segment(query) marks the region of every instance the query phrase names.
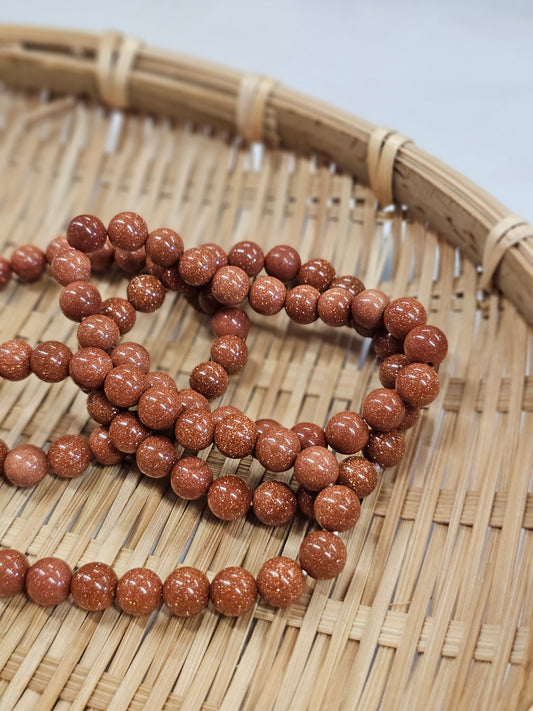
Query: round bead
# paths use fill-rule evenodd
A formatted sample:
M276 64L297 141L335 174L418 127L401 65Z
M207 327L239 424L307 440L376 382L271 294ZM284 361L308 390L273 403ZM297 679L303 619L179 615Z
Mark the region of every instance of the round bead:
M360 516L361 508L360 502L358 497L352 489L343 485L334 484L325 488L318 493L315 499L314 506L314 512L316 521L325 529L329 531L336 531L340 532L348 530L356 524Z
M296 494L297 498L298 506L300 510L305 516L309 518L314 519L314 502L317 496L317 492L312 492L306 489L305 487L299 486Z
M391 389L395 387L396 378L401 368L410 363L409 359L402 353L395 353L385 358L380 366L379 373L379 379L384 388L387 388Z
M109 436L111 442L117 450L126 454L134 454L143 440L149 435L150 431L138 418L133 412L121 412L114 417L109 426Z
M239 477L232 475L224 475L216 479L210 486L207 496L208 507L214 515L223 520L234 520L246 514L250 507L252 499L252 493L250 488L246 482Z
M304 576L301 568L296 561L284 556L279 556L267 560L262 566L257 576L256 583L259 594L270 606L281 608L285 608L295 603L300 597L303 591L304 583Z
M411 329L418 325L425 324L427 316L424 306L417 300L411 297L401 297L390 302L385 309L383 315L383 319L385 327L391 335L399 339L403 339Z
M257 436L257 430L254 422L249 418L243 414L228 416L216 424L214 434L214 442L219 451L227 457L234 458L242 458L252 454Z
M113 602L118 579L116 574L110 566L101 562L90 562L80 567L72 576L70 588L73 599L76 604L84 610L93 611L99 611L108 608Z
M297 279L299 284L307 284L316 288L319 292L323 292L327 290L331 282L335 276L335 271L332 265L327 260L319 258L320 259L313 259L303 264L299 270Z
M169 438L159 435L152 435L145 438L139 445L136 452L136 463L140 471L147 476L154 478L161 478L169 475L172 468L176 462L178 457L174 443Z
M94 347L106 350L110 350L116 346L120 338L120 331L118 326L114 320L108 316L101 314L94 314L83 319L78 327L77 332L78 341L81 347Z
M413 362L429 363L436 365L443 361L447 354L448 348L448 344L446 336L439 328L429 325L421 325L413 328L407 335L404 342L404 350L407 357Z
M253 310L262 315L271 316L281 311L284 307L286 294L286 289L282 281L272 276L260 276L251 284L248 296L248 302Z
M215 424L211 413L205 410L195 409L197 410L185 410L177 419L175 423L175 437L179 444L185 448L196 452L205 448L212 444L214 434Z
M311 446L317 446L326 447L327 443L324 431L320 426L310 422L299 422L291 428L293 432L295 432L298 437L300 443L300 447L302 450Z
M92 419L96 422L100 424L108 425L116 414L119 412L119 409L109 401L102 390L96 390L89 393L87 399L87 410Z
M6 444L3 440L0 439L0 476L4 474L4 465L6 456L9 450Z
M287 484L279 481L268 481L262 483L255 491L253 495L253 509L256 516L262 523L272 526L281 526L290 521L294 515L298 507L296 496Z
M165 268L157 264L148 256L146 256L145 265L146 272L156 278L160 280L165 270Z
M320 490L336 481L338 477L338 463L334 454L329 450L323 447L315 446L307 448L300 452L296 458L294 465L294 475L299 484L311 491L316 491Z
M212 328L216 336L234 335L244 340L248 335L250 327L250 322L249 318L245 312L237 307L218 310L212 317Z
M210 406L208 400L198 392L189 388L178 390L178 399L179 405L178 416L186 409L200 409L210 411Z
M255 421L257 436L258 437L261 436L271 430L278 430L282 427L279 422L271 418L262 418ZM256 443L257 439L256 437Z
M110 402L115 405L122 408L127 408L132 407L138 403L139 399L148 386L147 376L141 369L134 365L122 364L111 369L105 379L104 387L105 393Z
M107 238L106 228L97 216L86 214L82 214L73 218L68 225L66 234L68 242L70 246L83 252L93 252L103 247Z
M172 469L170 475L171 488L180 497L187 500L196 500L206 494L213 481L213 476L211 468L207 462L196 457L184 457L179 460Z
M92 454L96 461L104 465L113 465L119 463L123 457L123 453L115 447L111 440L108 427L101 426L94 429L89 438L89 445Z
M177 392L177 387L172 377L166 373L161 371L151 371L147 373L148 382L150 387L168 388Z
M31 354L30 363L32 372L40 379L46 382L59 382L65 379L69 373L69 364L72 354L71 349L59 341L44 341L36 346Z
M347 553L345 545L341 539L334 533L326 530L321 530L312 532L305 537L300 547L299 554L300 563L303 569L312 577L318 579L330 579L336 577L343 569L346 563Z
M366 444L368 440L368 428L363 418L357 413L346 410L333 415L329 420L325 428L325 435L327 442L333 449L342 454L353 454L361 450Z
M254 577L245 569L238 567L229 567L220 571L214 578L211 584L210 597L215 609L220 613L224 615L237 617L246 614L253 606L256 600L257 594L257 588Z
M292 281L297 277L301 264L301 260L297 251L292 247L288 245L279 245L270 249L265 258L265 270L269 276L273 276L284 282L288 282Z
M131 330L135 324L136 318L136 313L134 308L127 300L120 297L112 297L103 301L101 308L101 312L113 319L119 328L121 335L123 335Z
M248 349L245 342L237 336L228 335L217 338L212 345L210 355L212 360L221 365L228 374L233 374L239 371L246 363L248 355Z
M51 264L52 275L57 282L63 286L75 281L88 281L91 274L91 262L88 256L79 250L70 248L63 251L55 257Z
M210 585L207 576L201 571L193 567L183 566L173 571L166 579L163 585L163 600L172 614L181 617L189 617L200 613L208 606L210 591Z
M88 442L81 435L72 435L68 434L60 437L52 442L48 451L47 456L49 465L56 475L65 478L74 478L79 476L87 469L91 462L92 454Z
M114 252L114 261L121 270L127 274L132 275L138 274L140 272L145 268L146 260L145 246L135 251L128 251L117 248Z
M300 445L298 437L296 433L289 429L281 426L276 427L272 426L257 437L254 455L265 468L271 471L278 472L286 471L291 468L294 464L296 457L300 451Z
M60 307L64 315L71 320L79 322L88 316L101 312L102 304L101 297L98 289L88 282L82 281L77 281L69 284L62 289L59 299Z
M12 269L9 260L4 257L0 257L0 291L4 289L10 281L12 276Z
M13 485L24 488L29 488L34 486L40 482L47 474L48 468L47 457L43 450L36 446L31 444L19 444L12 449L6 454L4 462L4 475Z
M372 347L377 358L384 359L393 354L400 353L403 349L403 345L402 341L396 338L384 330L380 330L372 336Z
M221 304L215 297L211 289L211 282L199 288L196 296L199 309L209 316L213 315L221 308Z
M250 277L255 277L263 268L265 259L262 249L254 242L246 240L236 243L230 250L228 254L228 264L239 267Z
M338 483L351 488L360 500L371 494L377 484L377 472L375 467L367 458L360 456L353 456L345 459L339 465L339 474Z
M108 375L112 370L112 361L110 356L103 350L99 348L88 347L81 349L71 356L69 363L69 374L73 381L81 388L86 391L96 390L102 387Z
M138 250L145 245L148 235L148 229L144 219L135 213L126 211L118 214L113 217L110 222L107 229L107 233L112 244L116 248L131 252Z
M400 370L396 379L396 388L398 396L402 398L411 408L420 408L428 405L439 395L440 385L438 375L434 369L425 363L410 363Z
M47 247L45 251L45 257L48 264L51 264L55 257L59 254L65 249L70 249L71 247L66 237L61 235L59 235L50 242Z
M321 320L329 326L334 327L342 327L348 325L351 319L351 309L352 295L345 289L339 287L328 289L321 294L318 300L317 309L318 315Z
M213 361L207 361L197 365L192 371L189 378L189 383L191 388L197 391L209 400L220 397L226 390L228 383L228 376L226 371L223 366Z
M46 266L46 258L44 253L41 249L34 245L24 245L16 249L12 254L10 263L12 270L22 282L29 283L36 281L42 274Z
M199 247L194 247L184 251L179 261L179 273L182 279L188 284L194 286L200 286L209 282L213 277L217 269L215 255L211 250Z
M343 276L335 277L332 281L330 285L330 289L335 288L342 288L348 290L353 297L364 290L364 286L363 282L356 277L351 275L345 275Z
M405 405L405 413L404 417L402 421L398 427L399 430L404 431L408 430L416 424L420 412L418 408L412 407L408 405Z
M107 238L105 244L100 248L92 252L86 253L91 263L92 272L100 273L107 272L112 266L115 260L115 250L110 241Z
M176 263L183 253L184 247L182 239L178 233L169 228L160 228L153 231L149 234L145 244L147 257L153 260L154 263L163 267L169 267Z
M152 570L142 567L138 567L127 571L118 581L115 592L116 600L121 609L128 614L137 617L149 615L159 607L161 601L163 584L158 575Z
M30 375L31 371L31 358L33 349L26 343L20 339L16 339L5 342L0 345L0 377L12 381L18 381L24 379Z
M25 587L25 580L29 565L25 556L19 551L12 549L4 549L0 551L0 598L13 596L24 591Z
M123 342L115 347L111 353L112 362L114 366L125 364L138 367L143 373L147 374L150 369L150 355L146 349L141 345L133 342Z
M296 323L305 325L316 321L318 317L317 306L320 293L316 288L310 285L303 284L295 287L287 291L285 302L285 310L290 319Z
M212 415L213 422L215 426L224 419L229 416L238 415L243 415L242 411L235 407L230 405L222 405L213 410Z
M365 398L362 405L362 415L370 427L382 431L387 431L396 429L403 420L405 413L405 408L401 397L394 389L379 388L370 392Z
M35 562L28 570L26 576L26 591L30 598L37 604L44 606L51 606L56 605L66 600L70 592L70 587L72 572L70 568L66 562L56 557L47 557Z
M383 323L383 314L385 309L389 302L389 299L385 293L380 290L370 289L365 289L359 293L353 298L351 308L352 317L355 323L362 328L371 330L381 327Z
M164 268L163 272L159 278L165 287L170 290L185 295L186 298L190 298L196 293L195 288L184 281L180 275L179 270L179 262L170 267Z
M180 407L180 401L177 389L173 388L156 385L148 388L141 396L138 402L138 415L140 420L148 427L155 430L163 430L173 427L176 421Z
M230 307L236 307L247 297L250 285L249 277L244 270L239 267L227 265L217 270L212 279L211 284L211 291L216 300L225 306Z
M159 279L152 275L148 274L142 274L132 278L129 283L127 289L128 300L137 311L145 313L150 313L156 311L162 306L165 296L165 288Z
M211 251L215 258L216 268L219 269L224 266L228 265L228 256L224 249L219 245L215 243L204 243L203 247Z
M369 441L363 451L365 457L383 467L390 467L396 465L402 458L405 452L405 442L402 432L396 430L392 430L387 432L371 432L369 436Z

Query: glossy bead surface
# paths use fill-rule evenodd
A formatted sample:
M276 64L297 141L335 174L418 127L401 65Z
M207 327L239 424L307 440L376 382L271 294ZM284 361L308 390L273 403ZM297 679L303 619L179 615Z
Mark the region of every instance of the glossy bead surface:
M212 415L213 421L215 426L224 419L229 416L238 415L243 415L242 411L235 407L230 405L221 405L213 410Z
M114 320L108 316L101 314L94 314L83 319L77 329L77 336L80 347L95 347L106 351L110 350L116 346L120 338L120 331L118 326Z
M96 422L100 424L108 425L116 414L119 412L119 408L111 403L107 398L102 390L96 390L89 393L87 399L87 410L92 419Z
M401 297L390 302L385 309L383 315L383 319L385 327L391 335L399 339L403 339L411 329L418 325L425 324L427 316L425 308L419 301L411 297Z
M405 408L402 399L395 389L379 388L368 393L363 402L362 407L362 414L369 426L376 430L385 431L396 429L403 420L405 413Z
M347 556L346 547L342 540L334 533L326 530L321 530L312 532L305 537L300 547L299 554L299 559L301 567L312 577L318 579L330 579L335 577L341 573L345 565Z
M238 308L234 307L221 309L214 314L212 318L212 329L216 336L234 335L244 340L247 336L251 325L249 318L245 312Z
M377 472L375 467L367 458L360 456L353 456L345 459L339 465L339 473L338 484L350 487L360 499L364 498L371 494L375 488L377 483Z
M141 369L136 366L126 364L122 364L111 369L105 378L104 389L107 398L115 405L121 408L127 408L132 407L137 404L139 399L148 386L147 376Z
M273 426L258 436L255 445L254 455L263 466L270 471L279 472L286 471L291 468L294 464L296 457L300 451L300 444L297 434L287 428L279 426L275 427Z
M406 336L404 342L404 350L407 357L413 362L418 362L429 363L436 365L443 361L447 354L448 350L448 343L445 334L438 328L428 324L414 327Z
M113 465L119 463L122 459L124 454L114 446L111 440L108 427L102 425L94 429L89 438L89 446L94 459L98 462L104 465Z
M10 281L12 276L12 269L9 260L4 257L0 256L0 291L4 289Z
M200 613L208 606L210 593L210 585L207 577L201 570L187 566L183 566L170 573L163 585L163 600L172 614L182 617L189 617Z
M253 509L256 516L262 523L272 526L279 526L289 522L295 514L298 506L296 496L287 484L279 481L269 481L261 483L255 490L253 496Z
M51 271L54 278L57 282L63 286L75 281L88 281L91 275L91 261L84 253L76 249L70 248L62 251L59 255L55 257L51 264Z
M328 445L341 454L353 454L361 450L366 444L368 440L368 428L362 416L352 411L345 410L335 414L329 420L325 428L325 435Z
M410 406L406 404L405 407L405 414L403 419L398 428L401 431L405 431L413 427L416 423L418 419L420 412L418 408Z
M32 372L40 379L46 382L59 382L65 379L69 373L69 363L72 356L72 353L69 347L58 341L44 341L36 346L31 354L30 363Z
M150 430L138 419L137 415L131 412L121 412L114 417L109 426L109 436L112 444L121 452L128 454L134 454L143 440L150 434Z
M352 301L351 310L352 316L354 321L357 325L366 329L374 329L382 326L384 311L390 300L385 293L380 290L370 289L365 289L355 296Z
M271 418L261 418L255 421L255 424L257 432L257 437L261 436L271 430L277 430L282 427L279 422Z
M81 388L86 391L96 390L102 387L108 375L112 370L112 361L110 356L103 350L99 348L87 347L89 348L83 348L73 354L69 362L69 374L73 381Z
M195 390L188 388L178 390L178 399L179 405L178 416L186 409L201 409L210 411L210 406L208 401L205 397Z
M135 251L129 251L117 248L114 250L114 260L117 266L124 272L129 275L134 275L139 273L145 268L146 260L145 246Z
M132 342L122 342L113 349L111 353L112 362L114 366L125 364L135 366L140 369L143 373L147 374L150 369L151 360L150 355L146 349L140 344Z
M115 571L108 565L101 562L90 562L83 565L73 573L71 581L71 593L74 601L78 606L87 611L98 611L108 608L113 602L115 595L115 591L118 580Z
M24 379L30 375L31 371L31 363L32 349L30 345L19 339L3 342L0 346L0 377L12 381L18 381Z
M110 241L107 238L105 244L100 248L94 251L87 253L87 255L91 263L92 272L103 273L108 271L112 266L115 260L115 250Z
M147 375L149 387L169 388L173 390L178 391L176 384L172 377L168 374L162 371L149 371Z
M48 264L51 264L54 258L65 249L70 249L71 246L65 236L60 235L50 241L45 251L45 257Z
M135 251L144 246L148 236L148 228L143 218L136 213L127 211L116 214L111 220L108 225L107 232L112 245L116 248L128 251Z
M295 424L291 429L297 434L300 444L302 450L311 446L317 446L326 447L327 442L323 428L311 422L304 422L306 421Z
M119 328L121 335L123 335L131 330L135 324L136 318L136 313L134 308L127 300L120 297L111 297L102 302L101 312L113 319Z
M314 286L303 284L295 287L287 291L285 302L285 310L290 319L296 323L304 325L309 324L317 320L318 316L317 307L320 293Z
M350 292L345 289L337 287L328 289L321 294L318 300L317 311L319 318L327 325L333 327L342 327L348 325L351 319L351 308L352 296Z
M371 345L376 357L380 359L384 359L394 354L402 352L403 344L401 340L396 338L384 330L379 330L373 335Z
M185 457L178 460L171 470L170 477L171 488L180 497L187 500L195 500L205 495L213 481L213 474L211 468L207 462L196 457Z
M310 491L304 487L299 486L296 493L297 498L298 506L300 510L305 516L309 518L314 519L314 502L316 498L318 492L314 492Z
M233 616L237 617L246 614L253 606L257 597L257 588L255 580L251 574L245 569L238 567L229 567L222 570L216 575L211 583L210 598L217 612L227 616Z
M185 448L197 452L211 445L213 440L215 425L211 413L205 410L198 409L194 410L184 410L175 423L175 436L178 443Z
M118 581L115 593L116 600L121 609L128 614L137 617L149 615L159 607L161 601L163 585L159 576L153 571L147 568L139 567L127 571Z
M317 258L304 263L299 270L297 278L299 284L307 284L312 286L320 292L326 291L335 276L335 270L329 261L321 258Z
M29 488L34 486L40 482L46 476L48 469L48 464L46 455L42 449L31 444L19 444L9 451L6 455L4 461L4 475L13 485L24 488Z
M438 396L440 388L440 384L438 375L432 367L425 363L410 363L400 370L396 379L396 389L398 394L410 407L417 408L423 407L429 405Z
M150 274L142 274L132 278L129 283L127 289L128 300L137 311L145 313L151 313L159 309L163 304L166 292L165 288L159 279Z
M197 391L209 400L220 397L226 390L228 383L228 376L226 370L219 364L213 361L207 361L197 365L191 372L189 379L190 388Z
M10 262L12 270L22 282L29 283L33 282L40 278L46 266L46 258L44 252L38 247L34 245L24 245L19 247L13 252Z
M354 296L364 290L364 285L362 281L356 277L351 275L336 276L332 281L329 288L342 288L347 290Z
M208 249L213 254L215 258L216 268L219 269L224 266L228 265L228 256L225 250L219 245L210 241L209 243L204 243L203 248Z
M28 570L26 576L26 591L30 598L37 604L44 606L53 606L65 601L70 592L70 586L72 574L71 569L65 561L55 557L47 557L35 562Z
M0 552L0 598L13 596L24 591L25 587L25 580L29 565L25 556L19 551L12 549L2 549Z
M352 489L346 486L337 484L333 484L320 491L317 495L314 502L314 513L316 521L325 529L329 531L336 531L340 532L348 530L356 524L360 516L361 508L359 498Z
M50 467L57 476L64 478L74 478L79 476L87 469L91 462L92 454L88 443L86 439L79 435L66 434L58 438L52 442L48 451L47 456L48 462Z
M200 286L209 282L213 277L217 269L216 258L213 252L209 249L198 247L194 247L184 251L179 261L179 273L182 279L188 284L192 286Z
M299 484L309 490L314 491L320 490L336 481L338 476L338 464L337 460L332 452L324 447L313 446L307 448L300 452L296 458L294 465L294 475Z
M183 253L184 249L183 241L179 234L170 228L160 228L153 231L149 234L145 244L147 256L151 258L156 264L165 267L169 267L176 263Z
M231 375L239 371L246 363L248 355L248 349L245 342L237 336L231 335L226 335L216 339L212 345L210 355L211 359L223 367L226 372Z
M79 322L88 316L101 312L102 302L98 289L88 282L82 281L77 281L69 284L62 289L59 299L60 307L64 315L71 320Z
M273 276L284 282L288 282L293 281L297 277L301 264L301 260L297 251L292 247L288 245L279 245L272 248L265 257L265 262L264 267L268 275Z
M66 236L70 246L83 252L93 252L103 247L106 241L107 237L105 226L98 217L88 214L83 214L75 217L71 220L67 228Z
M144 439L139 445L136 451L136 463L140 471L151 478L161 478L169 475L171 470L178 458L175 445L170 439L161 435L150 435Z
M228 265L217 270L212 279L211 284L211 291L216 300L227 307L236 307L247 297L250 284L249 278L245 271L238 267Z
M138 402L138 415L140 420L148 427L155 430L162 430L173 427L178 415L180 408L180 402L178 391L174 388L160 386L156 385L149 388L142 393Z
M383 467L390 467L396 465L402 458L405 452L405 442L402 432L396 430L392 430L387 432L371 432L368 443L363 451L365 457Z
M214 440L216 446L223 455L232 458L242 458L252 454L257 436L257 429L254 422L243 414L226 417L215 425Z
M379 379L384 388L389 388L391 389L395 387L396 379L399 370L409 363L411 362L404 353L397 353L389 356L384 359L380 366L379 373Z
M263 251L259 245L251 241L245 240L239 242L232 247L228 254L228 263L233 266L237 266L243 270L249 277L255 277L263 268L265 259Z
M295 603L302 594L305 580L301 568L296 561L284 556L279 556L267 560L262 566L257 575L256 582L259 595L272 607L285 608Z
M284 306L286 294L286 288L282 281L272 276L261 276L254 280L250 287L248 297L248 301L252 309L260 314L270 316L280 312Z
M224 475L214 480L209 489L207 496L208 507L215 516L223 520L229 521L237 519L246 514L250 507L252 499L252 493L250 488L246 482L239 477L232 475Z

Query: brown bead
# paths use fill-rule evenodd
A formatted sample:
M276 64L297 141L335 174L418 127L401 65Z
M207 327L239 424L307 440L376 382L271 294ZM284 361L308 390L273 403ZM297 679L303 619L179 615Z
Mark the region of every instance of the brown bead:
M66 234L68 242L70 246L83 252L93 252L103 247L106 241L107 237L105 226L95 215L83 214L73 218L68 225Z
M290 429L297 434L300 444L302 450L311 446L317 446L326 447L327 443L324 431L320 426L310 422L299 422Z
M211 361L207 361L197 365L192 371L189 378L189 383L191 388L197 391L209 400L220 397L226 390L228 383L228 376L226 371L221 364Z
M329 450L323 447L315 446L307 448L300 452L296 458L294 465L294 475L299 484L312 491L316 491L320 490L336 481L338 477L338 463L334 454Z
M88 413L94 421L100 424L108 425L116 414L119 412L119 408L112 404L107 398L102 390L96 390L89 393L87 399L87 409Z
M60 307L64 315L71 320L79 322L88 316L101 312L102 306L101 296L97 288L85 281L77 281L69 284L62 289L59 299Z
M253 495L253 509L256 516L262 523L272 526L281 526L288 522L293 518L298 506L296 496L287 484L279 481L268 481L262 483L255 491Z
M342 288L348 290L353 297L365 289L363 282L354 276L348 275L336 277L332 280L329 289L337 288Z
M429 405L439 394L440 386L438 374L432 367L425 363L411 363L402 368L398 374L396 381L396 388L398 396L402 398L411 408L419 408Z
M277 430L281 428L281 426L279 422L271 418L262 418L255 421L257 436L258 437L266 433L271 430ZM257 437L256 441L257 443Z
M90 562L82 566L72 574L71 585L71 592L74 602L83 609L89 611L99 611L108 608L113 602L115 595L115 591L118 581L117 576L113 569L107 564L99 562Z
M143 373L147 374L150 369L151 360L148 351L142 345L132 342L123 342L115 347L111 353L111 356L114 366L125 364L138 367Z
M108 316L101 314L94 314L83 319L78 327L77 332L78 341L81 347L94 347L102 349L106 351L110 350L116 346L120 338L120 331L118 326L114 320Z
M209 606L210 586L207 576L201 571L193 567L183 566L173 571L166 579L163 585L163 600L172 614L181 617L189 617L200 613Z
M9 260L4 257L0 257L0 291L4 289L10 281L12 276L12 269Z
M335 288L329 288L320 295L317 306L318 317L329 326L334 327L342 327L348 325L351 319L351 309L352 295L345 289L339 287Z
M112 444L121 452L128 454L135 453L142 441L148 437L150 430L142 423L134 413L130 412L121 412L113 418L109 426L109 436Z
M177 262L176 264L170 267L164 268L163 272L159 278L164 286L169 290L185 295L188 298L196 293L196 288L186 283L179 274L179 267Z
M418 419L420 411L418 408L412 407L408 405L405 405L405 414L402 422L398 426L399 431L405 431L413 427L416 423Z
M317 306L320 293L316 288L310 285L303 284L295 287L287 291L285 302L285 310L290 319L296 323L305 325L316 321L318 317Z
M342 461L339 465L339 473L338 484L350 487L355 493L359 499L364 498L373 492L377 484L377 472L375 467L367 458L360 456L351 456Z
M45 257L48 264L51 264L55 257L63 251L63 250L72 248L69 243L65 236L60 235L52 240L48 245L45 252Z
M379 373L379 379L384 388L388 388L391 389L395 387L396 378L399 371L402 368L410 362L406 355L402 353L395 353L385 358L380 366Z
M88 281L91 275L91 261L84 253L76 249L70 248L62 251L59 255L55 257L51 264L52 275L57 282L63 286L75 281Z
M76 384L85 391L97 390L103 386L106 379L113 367L111 357L103 349L90 347L88 348L83 348L73 354L69 362L69 375Z
M286 288L282 281L272 276L260 276L251 284L248 296L248 300L251 307L255 311L260 314L270 316L276 314L282 310L285 304Z
M297 498L298 506L300 510L305 516L309 518L314 519L314 502L316 498L318 492L314 492L310 491L304 487L299 486L296 493Z
M284 282L289 282L294 280L297 276L301 266L301 260L297 251L292 247L288 245L278 245L270 250L265 257L265 270L269 276L273 276Z
M329 579L334 578L341 573L346 563L347 553L346 548L343 542L335 533L324 530L312 532L305 537L300 547L299 558L301 567L312 577L318 579Z
M254 577L245 569L238 567L229 567L222 570L216 575L211 583L210 598L216 610L223 615L237 617L246 614L253 606L257 597L257 588Z
M135 324L136 318L136 312L132 305L125 299L118 297L112 297L102 302L101 312L114 320L119 328L121 335L123 335L131 330Z
M252 499L252 493L250 488L246 482L238 476L230 475L224 475L214 480L209 489L207 495L207 499L208 507L214 515L223 520L234 520L246 514L250 507Z
M352 411L345 410L333 415L329 420L325 428L325 435L328 445L341 454L354 454L362 449L366 444L368 440L368 428L362 416Z
M130 302L136 310L145 313L150 313L155 311L161 307L164 301L166 291L163 285L159 279L149 274L143 274L133 277L130 281L127 288L127 295Z
M408 332L417 325L425 324L427 316L424 306L417 300L411 297L401 297L390 302L385 309L383 317L385 328L395 337L399 339L404 339Z
M206 314L212 316L221 308L221 304L214 296L211 289L211 283L210 283L198 288L197 295L196 293L197 298L198 308Z
M248 355L248 349L245 342L237 336L229 335L217 338L212 345L210 355L212 360L221 365L228 374L233 374L239 371L246 363Z
M91 263L92 271L98 273L105 273L111 268L115 260L115 250L110 241L108 238L102 247L92 252L86 253Z
M405 408L402 400L398 393L393 389L379 388L368 393L363 402L362 407L362 414L368 425L374 429L382 431L387 431L396 429L402 421L405 414Z
M137 366L126 364L121 364L111 369L105 380L104 387L105 393L110 402L119 407L124 408L132 407L138 403L139 399L148 386L148 382L146 374Z
M249 278L245 271L238 267L228 265L217 270L212 279L211 284L211 291L215 298L222 304L227 307L236 307L247 297L250 285Z
M390 467L398 464L401 460L405 452L405 442L402 432L396 430L392 430L387 432L380 432L376 431L370 433L368 443L363 451L365 457L383 467Z
M224 266L228 265L228 256L224 249L219 245L215 243L204 243L203 248L208 250L214 255L215 259L216 269L219 269Z
M161 281L165 268L155 263L150 257L146 256L145 265L145 269L148 274L151 275Z
M148 427L155 430L162 430L173 427L176 421L180 407L180 402L178 392L175 388L164 387L160 386L151 386L141 396L138 402L138 415L140 420Z
M116 600L121 609L128 614L137 617L149 615L157 609L161 602L163 585L159 576L152 570L142 567L138 567L127 571L118 581L115 593Z
M255 277L263 268L265 259L263 251L255 242L245 240L239 242L232 247L228 254L228 264L239 267L250 277Z
M448 343L445 334L437 327L430 325L421 325L413 328L407 335L404 342L404 348L406 356L413 362L429 363L436 365L443 361L447 354L448 350Z
M19 339L9 341L5 342L0 345L0 377L12 381L18 381L24 379L29 376L32 371L31 366L31 358L33 350L28 344Z
M145 244L147 257L153 260L154 263L163 267L169 267L176 263L183 253L184 247L182 239L178 233L169 228L160 228L153 231L149 234Z
M213 481L213 476L211 468L207 462L196 457L183 457L173 467L170 474L171 489L180 497L187 500L195 500L205 495L209 489Z
M315 518L319 525L329 531L335 531L340 532L348 530L356 524L360 516L361 508L359 498L352 489L346 486L334 484L320 491L317 495L314 504L314 510Z
M114 247L120 249L128 251L135 251L144 246L148 236L148 229L146 223L137 213L125 211L118 214L113 217L108 225L107 232L110 240Z
M178 458L175 445L169 438L159 435L152 435L145 438L139 445L136 452L136 463L140 471L144 474L152 478L161 478L169 475L171 470Z
M115 447L111 440L108 427L102 425L93 430L89 438L89 445L92 454L96 461L104 465L113 465L119 463L124 456L122 452Z
M47 456L42 449L32 444L19 444L12 449L6 454L4 462L4 475L13 485L24 488L29 488L34 486L40 482L45 476L48 470Z
M25 580L29 565L25 556L19 551L12 549L4 549L0 551L0 598L11 597L24 591L25 587Z
M233 307L219 310L212 316L212 328L216 336L234 335L244 340L247 336L251 325L249 318L245 312L238 308Z
M177 392L177 387L172 377L166 373L161 371L151 371L147 373L149 387L161 387L173 389Z
M209 249L198 247L194 247L184 251L179 262L179 274L186 283L193 286L200 286L209 282L213 277L217 269L215 254Z
M201 409L210 411L210 406L208 401L205 397L195 390L188 388L178 390L178 400L179 404L178 417L185 409Z
M380 330L374 334L372 338L372 347L377 358L384 359L391 355L402 352L403 344L401 340L397 339L384 330Z
M32 372L40 379L46 382L59 382L65 379L69 373L69 364L72 354L70 348L62 343L57 341L44 341L36 346L31 354L30 363Z
M277 426L279 427L272 427L258 436L255 445L254 455L265 468L271 471L278 472L286 471L291 468L294 464L296 457L300 451L300 444L297 434L285 427Z
M256 579L257 588L260 596L272 607L285 608L295 603L301 596L304 586L304 578L301 567L296 561L284 556L279 556L267 560L260 569Z
M46 266L46 258L44 252L38 247L34 245L23 245L15 250L12 255L10 260L12 270L22 282L29 283L33 282L40 278Z
M0 439L0 476L4 474L4 465L6 456L9 450L9 449L4 441Z
M139 249L134 251L129 251L117 248L114 250L114 260L117 266L125 273L129 275L134 275L140 272L145 268L146 260L146 252L144 246Z
M297 279L299 284L307 284L316 288L319 292L323 292L327 290L331 282L335 276L335 270L331 264L327 260L319 258L320 259L313 259L303 264L299 270Z
M213 410L212 415L213 422L215 426L224 419L229 416L238 415L243 415L242 411L235 407L230 405L222 405Z
M175 423L175 436L178 443L185 448L196 452L205 448L211 445L213 440L215 424L212 416L210 412L203 410L197 409L195 410L185 410L177 419Z
M51 443L47 456L49 465L56 475L63 478L74 478L79 476L87 469L91 462L92 456L91 450L86 439L79 435L72 435L68 434L59 437Z
M375 329L381 327L383 323L383 314L385 309L389 302L389 299L385 293L380 290L370 289L365 289L356 295L352 300L351 311L354 322L359 326L365 329Z
M35 562L28 570L26 576L26 591L30 598L37 604L44 606L53 606L65 601L70 592L70 588L72 573L71 569L65 561L55 557L46 557Z
M257 436L257 430L254 422L243 414L226 417L216 424L214 434L214 442L219 451L227 457L234 458L242 458L252 454Z

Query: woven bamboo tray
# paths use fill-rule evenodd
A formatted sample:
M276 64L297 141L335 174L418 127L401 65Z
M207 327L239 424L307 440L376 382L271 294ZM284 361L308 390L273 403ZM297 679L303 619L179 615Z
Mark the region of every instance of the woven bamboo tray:
M243 619L220 618L212 609L189 621L172 617L163 608L149 620L128 618L115 607L90 615L68 602L51 609L39 608L21 596L0 603L0 709L9 709L311 709L529 709L533 703L532 647L533 603L533 379L531 373L533 306L533 229L471 183L394 132L383 130L271 81L144 46L128 37L0 26L1 192L2 255L26 241L45 246L79 212L95 212L105 221L121 209L140 211L151 227L172 225L190 245L213 240L225 247L246 237L265 247L293 243L305 257L330 258L339 273L353 274L394 297L408 293L430 306L430 320L448 333L451 353L441 367L442 393L409 433L405 460L385 473L377 490L363 505L361 521L344 537L349 553L347 568L336 581L307 582L303 601L284 612L260 603ZM256 574L263 560L280 553L295 557L308 523L298 516L287 528L269 529L252 519L225 524L208 515L203 504L178 502L165 482L143 479L133 466L93 467L81 478L67 482L49 477L31 492L0 483L0 544L24 550L32 559L56 553L74 566L96 559L113 564L118 574L144 564L165 577L181 560L212 572L240 563ZM360 337L323 326L295 327L283 315L267 321L252 314L249 363L232 381L223 401L241 407L252 417L274 417L287 426L304 419L323 424L331 412L358 407L365 393L377 385L376 367ZM91 430L84 398L69 381L53 388L32 378L20 383L3 382L0 391L0 435L11 447L20 439L42 445L60 434ZM208 319L171 294L159 313L139 317L131 337L149 348L153 367L167 371L185 388L191 367L208 356L211 338ZM60 339L76 347L75 326L58 312L58 287L47 277L30 287L14 283L0 295L0 339ZM230 461L211 451L208 456L216 472L238 472L255 484L265 475L258 463ZM118 275L97 281L104 297L124 294L126 280Z

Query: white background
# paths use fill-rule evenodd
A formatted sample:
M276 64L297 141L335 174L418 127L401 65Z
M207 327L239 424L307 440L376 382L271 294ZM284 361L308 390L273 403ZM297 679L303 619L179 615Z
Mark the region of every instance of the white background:
M285 0L223 0L93 0L83 3L72 0L26 0L18 3L2 0L0 22L44 25L101 31L113 29L135 36L155 46L198 56L244 70L265 73L288 85L353 112L377 124L396 129L488 190L517 214L533 220L533 0L374 0Z

